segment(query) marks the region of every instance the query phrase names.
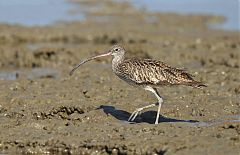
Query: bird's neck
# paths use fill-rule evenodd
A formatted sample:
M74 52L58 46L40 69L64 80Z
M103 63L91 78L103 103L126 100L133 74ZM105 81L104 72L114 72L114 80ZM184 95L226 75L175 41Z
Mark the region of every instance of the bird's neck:
M114 58L112 60L112 69L114 70L118 64L122 63L124 61L125 57L124 55L118 55L114 56Z

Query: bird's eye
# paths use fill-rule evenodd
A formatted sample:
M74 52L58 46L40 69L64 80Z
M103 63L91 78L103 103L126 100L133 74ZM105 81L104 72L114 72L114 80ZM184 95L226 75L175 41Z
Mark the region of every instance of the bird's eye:
M115 51L119 51L118 47L116 50L115 48Z

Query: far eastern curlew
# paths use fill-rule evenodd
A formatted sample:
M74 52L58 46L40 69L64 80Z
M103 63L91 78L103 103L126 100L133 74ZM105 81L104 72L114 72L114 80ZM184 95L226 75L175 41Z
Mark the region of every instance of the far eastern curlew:
M160 61L148 59L125 59L125 52L126 52L124 48L118 45L113 45L107 53L92 57L83 61L71 70L70 75L72 75L75 70L83 64L91 60L101 57L113 55L112 64L112 69L115 74L121 79L127 82L128 84L141 87L153 93L157 98L158 102L141 108L136 109L131 115L127 121L133 121L142 110L150 108L158 105L158 109L155 124L158 124L159 120L160 111L163 100L156 88L156 87L160 86L169 85L169 86L174 85L185 85L193 87L199 88L206 85L193 79L192 75L181 69L174 68Z

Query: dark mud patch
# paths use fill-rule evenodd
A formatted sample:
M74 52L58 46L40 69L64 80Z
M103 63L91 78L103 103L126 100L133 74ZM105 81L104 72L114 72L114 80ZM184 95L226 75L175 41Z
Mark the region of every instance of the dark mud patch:
M35 113L32 115L36 118L34 119L49 119L54 118L52 117L59 118L65 120L65 119L68 120L80 120L79 115L83 114L84 112L84 110L82 108L78 107L58 107L60 108L55 108L49 111L50 112L45 112Z

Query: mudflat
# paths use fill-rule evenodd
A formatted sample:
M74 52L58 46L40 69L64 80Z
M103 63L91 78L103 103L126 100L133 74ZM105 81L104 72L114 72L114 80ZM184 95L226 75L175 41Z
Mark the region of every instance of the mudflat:
M0 24L0 80L0 153L47 153L70 154L197 154L239 155L240 151L240 82L239 69L240 65L239 56L240 47L239 32L211 29L206 25L223 19L221 17L193 15L187 15L152 13L136 9L128 3L104 1L99 9L93 12L86 11L86 19L78 22L60 23L49 26L36 27L28 27L16 25ZM125 47L128 57L149 58L160 60L172 66L185 68L199 80L204 82L209 87L202 89L196 89L184 86L168 87L159 87L158 89L164 101L161 111L160 124L154 125L157 108L142 112L133 124L126 121L135 109L156 101L155 97L149 92L130 86L116 77L111 70L111 58L103 58L85 64L70 77L69 72L79 61L94 55L103 53L113 45L119 43ZM89 7L99 5L97 0L90 3L74 1L76 5L80 3Z

